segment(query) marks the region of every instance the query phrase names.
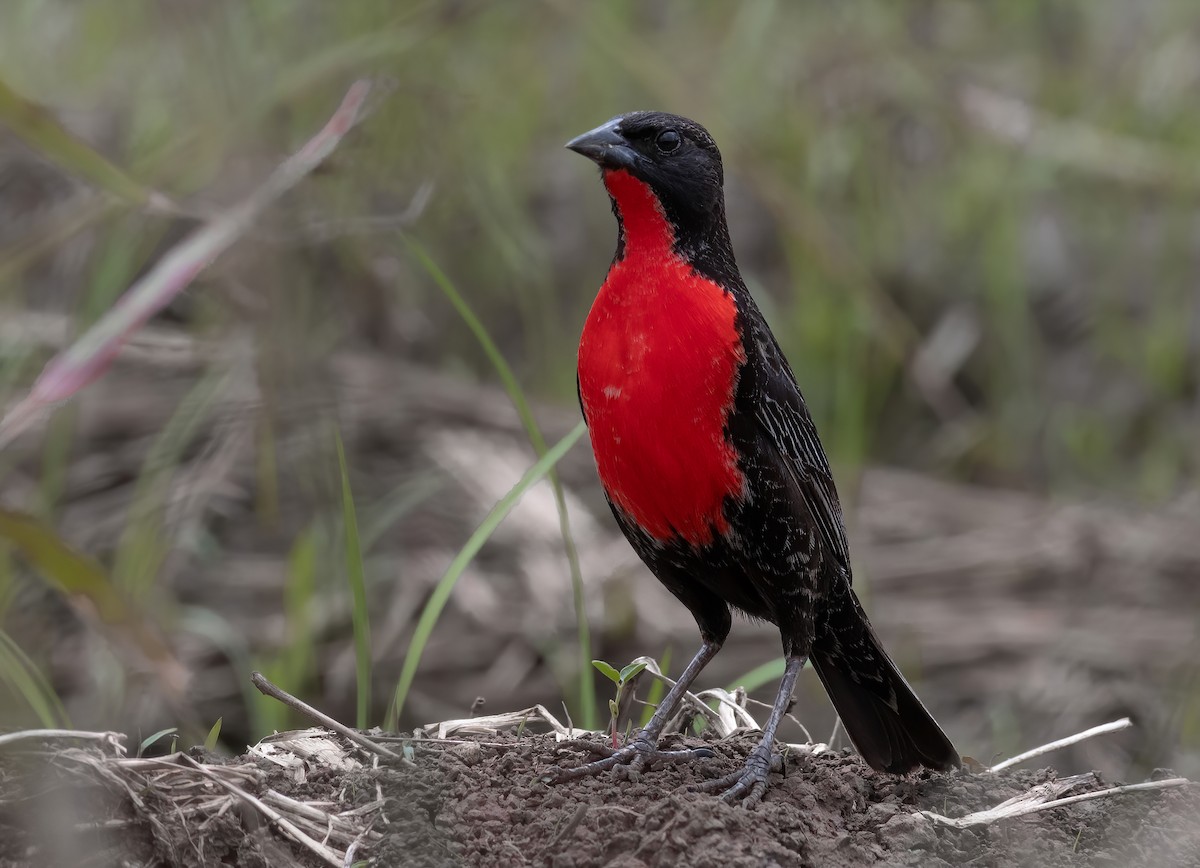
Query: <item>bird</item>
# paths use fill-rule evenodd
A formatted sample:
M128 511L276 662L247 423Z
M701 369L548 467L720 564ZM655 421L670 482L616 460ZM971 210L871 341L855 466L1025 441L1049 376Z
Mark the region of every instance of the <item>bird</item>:
M740 770L694 787L751 807L764 797L771 772L782 766L772 750L802 667L810 660L861 759L877 771L903 775L921 767L944 772L961 766L961 757L883 647L852 587L851 560L840 502L827 457L793 370L739 273L725 216L723 158L710 133L697 122L665 112L637 111L619 115L568 142L565 147L597 163L618 225L616 251L582 328L577 357L577 391L602 487L618 526L650 571L694 616L702 641L699 649L641 730L619 748L587 743L602 758L562 772L567 780L618 768L627 776L661 764L714 756L710 749L661 750L657 745L669 718L701 671L718 653L730 632L734 611L779 627L785 661L784 675L760 740Z

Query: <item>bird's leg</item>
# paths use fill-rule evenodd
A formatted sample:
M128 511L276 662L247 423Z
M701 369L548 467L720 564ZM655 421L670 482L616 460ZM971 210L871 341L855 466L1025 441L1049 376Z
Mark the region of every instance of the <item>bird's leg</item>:
M697 676L719 651L722 644L706 638L699 650L655 710L648 724L629 742L622 748L614 749L588 741L576 740L564 743L606 755L601 759L576 768L563 771L559 776L560 781L590 776L618 766L627 766L629 771L635 773L654 762L683 762L714 755L708 749L664 751L657 748L657 742L668 720Z
M730 804L743 798L745 806L750 807L762 799L767 787L767 779L773 767L778 767L778 763L773 763L772 749L777 728L791 700L796 680L806 661L806 656L788 655L786 666L776 699L759 744L754 748L742 770L715 780L696 785L692 789L705 792L723 791L721 799Z

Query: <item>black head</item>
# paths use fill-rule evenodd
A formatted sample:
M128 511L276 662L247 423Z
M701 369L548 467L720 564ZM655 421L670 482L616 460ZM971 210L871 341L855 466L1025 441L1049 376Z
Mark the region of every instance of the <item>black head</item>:
M671 221L682 235L706 236L715 230L724 231L723 172L721 156L713 139L702 126L686 118L661 112L640 111L621 115L567 143L566 147L596 162L603 171L624 170L645 183L654 191Z

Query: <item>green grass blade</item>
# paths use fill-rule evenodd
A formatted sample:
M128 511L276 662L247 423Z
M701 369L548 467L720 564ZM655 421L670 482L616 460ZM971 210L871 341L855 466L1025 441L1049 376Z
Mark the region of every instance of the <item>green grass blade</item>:
M393 492L379 503L375 504L371 513L362 517L361 542L364 552L369 552L380 539L402 518L442 489L444 482L440 475L433 470L410 477Z
M4 81L0 79L0 120L29 145L41 156L119 198L139 206L151 206L164 211L173 211L174 207L168 198L138 182L62 127L49 111L15 93Z
M484 326L450 279L418 242L405 236L406 245L463 319L480 344L515 407L537 455L541 457L547 453L547 445L525 396L511 369ZM584 728L594 728L596 724L590 631L586 615L582 577L577 550L571 529L565 494L556 473L551 470L548 476L553 491L572 582L573 602L576 613L580 661L580 687L579 706Z
M665 693L665 683L657 678L652 680L646 699L640 724L643 728L648 724L657 706L661 701ZM666 676L670 675L671 649L669 645L659 659L659 671Z
M158 625L141 606L135 605L112 581L101 565L91 558L74 550L57 535L53 528L33 517L0 508L0 542L10 543L13 549L39 576L47 585L62 594L89 624L98 629L110 641L118 643L127 650L136 650L144 658L142 662L154 670L165 688L175 690L183 683L184 671ZM80 605L85 599L88 605Z
M273 652L261 654L251 668L264 673L268 678L296 695L300 695L314 682L316 640L313 615L315 610L318 563L328 547L325 543L326 535L314 526L309 526L297 536L288 555L286 583L283 592L283 608L285 620L284 640L281 647ZM258 712L255 717L256 732L286 731L294 716L291 709L284 704L272 700L265 703L259 702L254 707Z
M336 444L341 481L344 531L344 552L347 578L352 596L352 616L355 650L357 685L357 701L356 724L359 729L365 729L368 725L370 702L371 672L370 630L365 587L365 575L355 507L348 472L344 448L340 435L335 432Z
M107 623L121 623L128 615L126 603L99 563L92 558L76 551L60 538L52 528L35 517L0 508L0 540L6 540L47 582L65 595L79 595L87 599L101 620Z
M0 541L0 623L3 623L6 614L15 602L17 595L17 586L15 566L10 547L6 542Z
M21 557L50 586L69 598L85 598L90 605L81 608L89 620L94 617L109 635L135 648L165 676L178 671L179 663L154 622L139 608L133 605L113 582L100 564L93 559L72 549L50 526L30 516L0 508L0 541L7 541Z
M4 631L0 630L0 682L7 684L11 691L23 698L44 728L70 728L70 722L58 696L35 664Z
M285 719L286 715L276 714L282 703L260 693L251 683L249 674L259 668L258 663L251 655L245 632L235 628L227 619L212 609L199 606L181 606L175 619L176 629L204 639L227 659L232 670L238 674L236 681L241 694L243 706L248 710L250 718L250 732L264 735L274 731L272 725L277 719Z
M281 682L288 690L299 691L306 682L314 669L315 638L313 634L313 606L316 595L316 583L318 550L316 530L310 527L300 533L289 552L287 577L284 592L285 628L286 643L280 653L279 667L282 673Z
M535 462L516 484L492 509L453 560L437 584L420 617L407 651L388 720L388 727L394 729L402 711L425 647L455 585L465 569L494 531L533 485L549 474L550 470L583 435L586 426L581 422Z
M752 669L740 678L731 682L727 689L731 692L742 686L747 692L751 692L767 684L780 680L783 676L786 665L785 658L779 657Z
M150 446L135 486L128 522L121 533L113 559L112 581L133 599L139 599L154 585L162 564L170 554L172 543L165 532L165 513L171 482L188 448L192 444L228 386L232 375L225 373L205 375L181 400L176 410Z

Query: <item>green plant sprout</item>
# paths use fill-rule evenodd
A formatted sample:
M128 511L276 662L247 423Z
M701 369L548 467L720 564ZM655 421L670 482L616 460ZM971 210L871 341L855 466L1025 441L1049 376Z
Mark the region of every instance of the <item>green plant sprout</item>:
M172 726L158 731L142 740L139 746L136 754L139 758L143 756L146 750L161 739L169 735L174 737L178 731L177 727Z
M208 733L204 741L204 750L208 752L216 751L215 750L219 741L223 721L223 717L218 717Z
M637 662L628 664L619 671L609 663L601 660L592 660L593 667L615 684L616 690L615 697L608 702L610 713L610 730L613 749L618 748L617 731L617 721L622 701L625 697L625 692L631 683L647 666L647 662Z

